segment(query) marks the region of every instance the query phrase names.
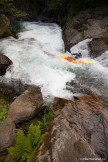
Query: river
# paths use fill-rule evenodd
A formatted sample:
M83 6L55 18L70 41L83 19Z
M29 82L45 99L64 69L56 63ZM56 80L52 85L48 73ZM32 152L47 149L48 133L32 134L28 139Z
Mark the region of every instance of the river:
M62 32L61 28L57 25L52 23L28 22L24 22L21 24L23 29L18 35L18 39L12 38L14 37L9 37L0 41L0 50L7 56L12 60L13 64L8 70L5 76L0 77L1 82L5 82L10 84L14 84L16 80L24 83L25 84L36 85L41 87L42 93L45 100L50 100L54 97L62 97L67 99L71 99L75 93L79 93L79 91L74 92L74 91L69 90L68 91L69 87L75 89L74 84L68 85L67 89L67 82L73 81L78 83L81 87L88 88L96 93L103 96L107 99L108 93L108 52L104 53L99 57L94 60L92 65L76 65L60 59L57 55L70 55L69 53L64 51L64 43L62 37ZM71 52L81 52L84 58L92 59L89 56L89 50L87 44L92 39L88 39L79 43L75 46L71 48Z

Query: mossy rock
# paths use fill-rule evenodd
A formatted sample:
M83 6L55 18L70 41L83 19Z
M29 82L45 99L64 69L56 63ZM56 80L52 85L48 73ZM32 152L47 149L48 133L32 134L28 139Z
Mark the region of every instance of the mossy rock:
M12 31L10 26L10 22L8 18L3 14L1 14L0 17L0 37L3 38L1 37L6 37L12 35Z
M61 98L55 97L54 100L54 108L57 110L61 109L65 106L67 105L71 105L72 106L74 104L72 100L69 100Z

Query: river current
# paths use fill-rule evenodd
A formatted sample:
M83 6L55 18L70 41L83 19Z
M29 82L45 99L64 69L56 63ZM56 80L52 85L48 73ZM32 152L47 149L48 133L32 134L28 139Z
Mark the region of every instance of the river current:
M0 50L7 56L12 60L13 64L7 71L6 75L0 78L0 82L5 82L9 84L13 84L17 80L25 84L36 85L40 87L45 100L50 100L54 97L62 97L67 99L71 99L76 92L68 90L67 86L67 82L73 81L77 82L80 86L89 88L94 91L100 95L103 95L106 99L108 95L108 50L99 57L94 60L92 65L76 65L68 62L57 57L60 55L66 55L71 56L67 51L65 54L64 47L64 43L62 37L62 30L58 25L54 24L45 23L29 22L24 22L20 25L22 25L23 29L18 35L18 39L12 38L14 37L9 37L5 39L0 40ZM93 39L87 39L70 48L72 52L81 52L84 58L91 59L89 56L89 50L87 44ZM70 86L72 87L72 83ZM73 88L74 90L74 83Z

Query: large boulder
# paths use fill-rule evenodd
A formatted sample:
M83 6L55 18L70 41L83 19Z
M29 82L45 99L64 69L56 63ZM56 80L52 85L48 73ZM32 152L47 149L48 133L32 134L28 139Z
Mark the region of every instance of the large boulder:
M0 76L4 75L5 74L7 69L12 63L12 61L6 56L0 53Z
M9 112L8 113L8 117L6 118L10 118L16 123L18 123L29 119L37 114L42 108L43 100L40 88L38 87L31 87L18 97L15 100L10 106Z
M0 152L1 152L5 151L7 147L10 147L13 143L15 139L16 135L16 128L14 122L10 119L6 119L0 126Z
M104 52L108 50L108 34L106 35L101 37L95 38L90 42L89 43L90 53L91 57L95 57L99 56Z
M10 26L10 22L8 18L3 14L0 14L0 38L5 37L11 35L12 32Z
M36 162L78 162L80 161L85 162L86 160L89 162L95 161L98 162L98 161L103 162L103 161L107 162L108 160L108 110L105 109L101 100L96 96L91 94L89 97L89 95L85 96L74 97L74 102L62 99L55 99L55 108L58 109L55 113L55 118L52 126L47 134L46 138L37 155L36 156ZM62 108L60 107L63 106Z
M77 30L73 28L66 28L63 32L63 36L66 49L67 51L69 49L74 45L80 41L84 39L82 38L80 32Z

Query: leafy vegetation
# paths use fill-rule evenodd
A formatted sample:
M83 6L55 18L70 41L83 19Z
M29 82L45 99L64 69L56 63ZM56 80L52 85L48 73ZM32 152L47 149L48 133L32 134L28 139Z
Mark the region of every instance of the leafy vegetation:
M32 17L37 17L40 15L46 16L49 15L52 17L56 17L56 19L66 19L75 15L84 10L92 8L97 8L102 5L107 4L107 0L87 0L81 0L83 1L75 0L39 0L20 0L22 1L16 0L0 0L0 13L5 13L8 15L12 15L15 17L26 17L27 15L26 13Z
M43 141L43 140L45 136L46 135L42 134L40 127L40 125L36 126L38 125L34 126L32 123L29 128L28 133L26 136L23 132L24 131L19 130L17 134L16 142L15 146L9 148L8 150L10 154L20 160L18 161L21 162L25 161L29 162L33 161L33 159L35 155L36 152L40 146Z
M21 17L25 17L28 15L26 13L17 9L14 4L14 0L0 0L0 14L4 13L4 14L8 15L6 14L11 15L17 18Z
M6 119L8 111L8 102L4 96L0 93L0 123L4 120Z
M4 120L6 119L8 111L7 107L1 107L0 105L0 123Z
M94 9L99 8L106 4L107 4L107 0L98 0L100 1L96 0L81 0L83 1L77 0L52 0L50 1L49 2L49 9L47 10L51 11L56 18L60 24L66 24L66 23L70 26L72 26L71 18L72 20L72 18L80 13L81 13L86 10L89 9Z
M45 135L45 130L46 132L49 125L50 125L53 120L53 108L54 107L50 106L45 114L39 118L35 122L35 123L30 124L29 129L28 127L28 131L25 135L22 130L20 130L18 131L15 145L9 148L8 150L11 155L19 160L19 162L24 162L24 161L28 162L32 162L35 155L38 149L42 143L44 139Z

